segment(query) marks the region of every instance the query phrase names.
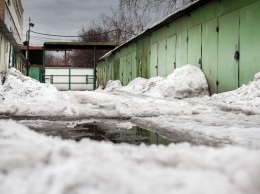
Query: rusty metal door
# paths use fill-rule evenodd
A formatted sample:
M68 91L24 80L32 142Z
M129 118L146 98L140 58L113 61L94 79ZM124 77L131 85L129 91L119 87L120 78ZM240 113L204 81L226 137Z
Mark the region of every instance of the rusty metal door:
M218 33L217 31L218 21L216 18L207 22L202 25L202 69L207 79L207 80L209 87L210 93L211 95L218 92L217 89L217 66L218 54L217 56L218 50Z
M238 86L238 78L239 60L237 54L238 51L239 53L239 11L235 11L235 12L230 13L219 18L219 37L218 60L218 91L219 93L228 91L236 89Z

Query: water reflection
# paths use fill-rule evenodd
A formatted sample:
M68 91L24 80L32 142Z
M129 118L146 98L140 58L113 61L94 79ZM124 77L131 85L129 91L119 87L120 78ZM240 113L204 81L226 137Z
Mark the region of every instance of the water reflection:
M110 141L114 143L126 143L138 145L142 143L149 145L154 144L160 145L158 144L168 145L173 142L159 135L158 134L136 126L134 126L130 129L105 129L101 127L95 123L88 123L86 124L81 124L77 125L74 129L70 131L70 136L77 141L79 141L83 138L89 138L93 140L102 141Z

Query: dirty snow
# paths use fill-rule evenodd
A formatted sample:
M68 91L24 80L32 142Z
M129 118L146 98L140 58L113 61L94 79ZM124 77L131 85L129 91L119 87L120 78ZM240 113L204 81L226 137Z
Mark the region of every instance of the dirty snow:
M43 136L11 121L0 121L0 146L1 150L0 167L0 193L17 194L21 193L32 194L40 194L91 193L106 193L110 194L119 193L151 194L156 193L167 193L212 194L216 193L227 194L234 193L238 194L243 193L257 194L260 190L259 180L258 178L260 171L260 150L250 150L240 147L228 147L216 149L204 146L194 147L187 144L171 145L167 147L163 146L133 146L125 144L119 145L115 145L105 142L98 143L90 140L84 140L78 143L71 141L67 141Z
M137 78L132 81L126 86L122 88L120 83L118 80L114 81L109 81L106 88L104 90L105 92L110 91L116 91L114 90L128 92L136 94L144 94L149 96L160 97L160 98L165 97L182 99L185 98L198 97L202 96L209 95L207 82L205 76L202 71L198 68L191 65L187 65L182 68L177 69L171 74L165 78L161 77L153 77L149 79L141 78Z
M76 92L61 92L49 84L42 84L23 75L13 68L1 74L0 95L0 115L15 116L40 116L47 119L52 117L58 118L77 119L79 123L83 118L121 118L126 119L133 124L156 131L166 136L180 135L192 137L190 143L198 146L193 146L187 143L166 146L133 146L124 144L116 145L106 142L99 143L88 140L84 140L78 143L45 136L34 132L23 126L12 121L0 120L0 193L40 193L142 193L210 193L260 193L260 183L258 179L260 172L260 73L256 74L254 81L234 91L208 96L207 86L205 77L200 70L190 65L186 65L165 78L157 77L149 79L138 78L134 80L127 86L122 86L119 81L111 81L104 90ZM205 141L218 146L218 148L203 146Z

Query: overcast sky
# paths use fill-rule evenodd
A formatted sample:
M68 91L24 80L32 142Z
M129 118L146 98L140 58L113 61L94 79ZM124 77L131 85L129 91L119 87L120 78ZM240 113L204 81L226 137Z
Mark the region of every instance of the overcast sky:
M31 22L36 25L30 30L42 33L64 35L68 35L77 36L79 31L83 27L87 28L89 24L93 21L98 21L101 14L111 14L111 8L116 9L119 0L22 0L24 11L24 32L28 31L28 25L29 17L31 17ZM57 39L57 37L51 37L38 35L31 32L30 45L43 45L43 41L67 41L72 40L67 38L61 39ZM44 40L42 39L47 38Z

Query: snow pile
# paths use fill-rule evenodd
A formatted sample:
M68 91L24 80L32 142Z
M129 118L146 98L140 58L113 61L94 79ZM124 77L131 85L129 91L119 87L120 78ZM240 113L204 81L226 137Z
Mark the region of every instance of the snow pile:
M260 80L260 73L259 71L256 75L255 73L254 80L256 82Z
M164 95L165 96L170 97L174 96L176 98L180 98L180 99L184 98L199 97L207 95L209 95L208 86L206 78L203 72L198 67L191 65L187 65L177 69L165 79L168 81L164 81L161 85L161 90Z
M35 80L29 77L25 76L19 71L14 68L11 68L1 73L2 85L0 85L0 96L1 96L3 100L11 102L16 101L42 101L42 99L46 100L47 101L52 101L57 100L57 93L58 93L57 89L53 86L49 84L42 84Z
M100 143L88 140L84 140L78 143L71 141L63 141L57 138L45 137L11 121L0 121L0 148L1 152L0 163L0 193L17 194L17 193L38 194L54 194L75 193L79 194L92 193L98 194L105 193L112 194L116 193L123 194L130 193L137 194L141 194L169 193L169 191L174 191L174 193L204 194L228 194L232 193L241 194L258 194L260 191L259 176L260 172L260 151L237 147L211 148L202 146L198 147L193 147L188 144L171 145L167 147L163 146L134 146L123 144L119 145L103 142Z
M108 92L113 91L117 89L120 89L122 86L120 80L113 80L115 81L111 80L107 82L107 85L105 89L104 88L104 92Z
M149 79L141 78L140 77L135 79L132 81L126 86L120 89L120 91L128 92L134 94L144 94L148 95L149 92L150 94L150 96L156 96L161 97L160 91L158 90L158 86L165 78L157 76L158 77L153 77Z
M187 65L177 69L171 74L165 78L159 77L155 77L148 79L141 78L137 78L130 82L127 86L123 87L118 84L120 88L113 87L113 90L123 91L135 94L144 94L150 96L162 98L165 97L183 99L183 98L200 97L204 96L209 94L208 89L208 85L205 76L201 70L195 66L191 65ZM111 83L109 83L105 91L111 91Z
M260 114L260 73L257 73L254 78L254 81L250 82L248 85L244 85L241 87L233 91L213 95L210 99L216 102L220 102L223 103L228 106L229 109L234 109L238 107L239 106L241 106L248 107L243 109L244 112L248 112L248 114L256 114L254 113Z

